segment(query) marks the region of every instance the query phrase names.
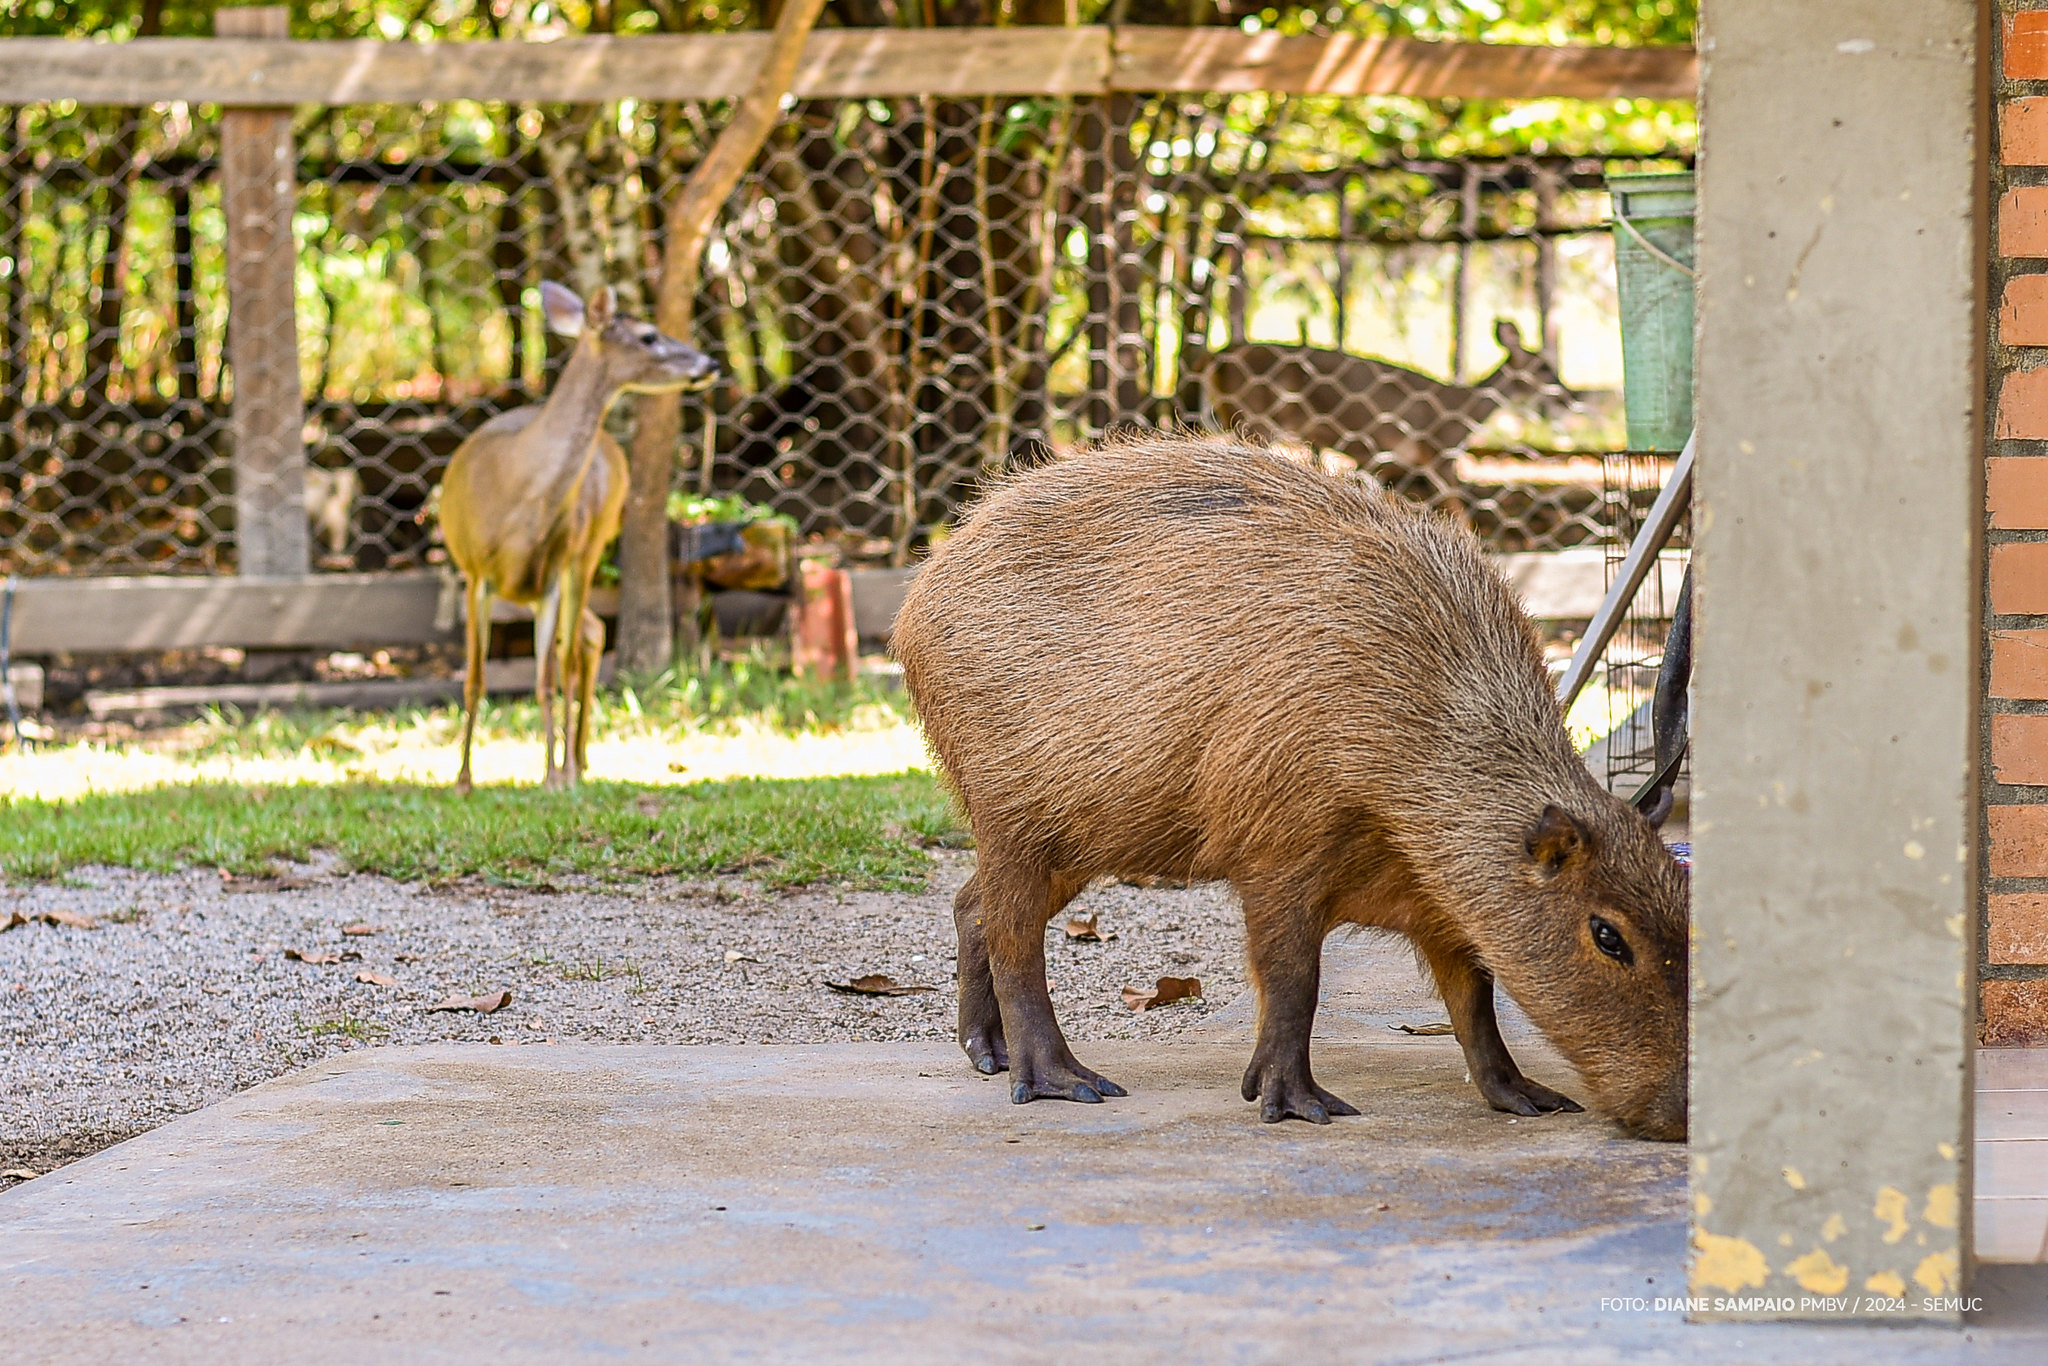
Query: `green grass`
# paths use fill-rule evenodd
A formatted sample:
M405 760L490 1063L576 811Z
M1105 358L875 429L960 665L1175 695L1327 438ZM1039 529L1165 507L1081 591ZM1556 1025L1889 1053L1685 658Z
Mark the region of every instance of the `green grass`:
M429 882L474 876L530 886L570 873L607 879L741 872L773 887L832 881L865 888L908 890L922 887L930 867L929 846L961 839L947 796L930 775L915 773L790 780L750 779L676 786L589 782L572 794L522 786L490 787L461 798L447 788L395 783L302 784L268 787L213 783L90 795L64 802L0 797L0 875L12 880L56 878L84 864L163 869L208 865L241 874L269 872L275 859L303 861L319 850L333 851L349 869Z

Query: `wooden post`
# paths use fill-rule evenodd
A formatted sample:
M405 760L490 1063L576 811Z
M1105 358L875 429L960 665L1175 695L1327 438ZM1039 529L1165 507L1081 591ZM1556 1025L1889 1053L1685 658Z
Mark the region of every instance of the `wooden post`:
M1556 169L1539 160L1534 169L1536 200L1536 283L1540 353L1554 370L1559 362L1556 314L1558 252L1554 232L1557 222L1557 202L1560 177Z
M244 576L297 577L309 572L309 549L304 507L303 410L295 320L295 157L289 108L227 108L221 118L221 164L229 301L229 353L233 371L234 480L237 506L236 534L239 572ZM218 10L214 30L219 37L281 39L288 37L288 9L269 6Z

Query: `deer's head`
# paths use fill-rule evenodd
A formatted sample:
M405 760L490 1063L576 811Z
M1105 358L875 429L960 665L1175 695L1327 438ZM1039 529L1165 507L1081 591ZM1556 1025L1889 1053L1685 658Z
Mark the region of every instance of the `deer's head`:
M615 291L608 285L598 290L587 303L573 291L551 280L541 284L542 307L551 331L578 339L578 350L587 350L601 364L602 384L607 392L658 392L704 388L717 378L718 365L700 351L663 333L644 320L625 317L618 312Z
M1556 370L1541 352L1526 347L1518 327L1511 321L1500 319L1495 324L1495 337L1506 352L1506 358L1499 368L1475 387L1497 394L1503 404L1528 404L1552 420L1578 409L1581 397L1563 384Z

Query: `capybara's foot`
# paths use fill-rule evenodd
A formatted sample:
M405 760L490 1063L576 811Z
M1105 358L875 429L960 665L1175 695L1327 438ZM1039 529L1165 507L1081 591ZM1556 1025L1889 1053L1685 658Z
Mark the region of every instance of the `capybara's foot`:
M1012 1060L1012 1102L1021 1105L1037 1099L1061 1099L1092 1104L1107 1098L1123 1097L1129 1094L1123 1087L1069 1059L1063 1061L1053 1060L1035 1065L1020 1057Z
M1505 1077L1491 1077L1475 1079L1479 1089L1492 1108L1522 1116L1533 1116L1557 1112L1578 1113L1584 1108L1572 1099L1539 1084L1517 1072Z
M976 1071L985 1075L993 1075L1009 1069L1008 1051L999 1024L992 1026L979 1026L962 1031L960 1042Z
M1262 1122L1277 1123L1288 1118L1295 1118L1318 1124L1328 1124L1333 1116L1355 1116L1361 1113L1358 1109L1316 1084L1306 1070L1262 1067L1255 1062L1244 1077L1242 1088L1243 1099L1260 1102Z

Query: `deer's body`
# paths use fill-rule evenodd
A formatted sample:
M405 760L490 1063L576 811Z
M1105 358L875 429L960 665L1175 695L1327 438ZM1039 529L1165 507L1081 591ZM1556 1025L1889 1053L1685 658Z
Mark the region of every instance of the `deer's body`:
M503 413L483 424L458 448L442 482L439 516L450 556L465 581L467 632L464 733L458 790L470 789L473 726L481 692L493 594L534 609L537 686L546 749L545 785L575 784L587 763L588 715L603 645L603 626L586 603L604 548L619 534L627 493L627 461L618 443L600 429L604 413L622 392L681 388L708 380L716 369L707 357L640 322L616 317L609 288L585 306L571 292L550 282L542 288L550 325L579 339L547 403ZM553 694L563 693L562 762L556 765Z
M1518 329L1504 320L1496 324L1496 336L1508 354L1501 366L1472 385L1450 384L1385 360L1312 347L1258 343L1239 344L1214 353L1202 375L1203 396L1211 419L1223 429L1264 442L1292 440L1317 448L1338 450L1366 469L1391 462L1399 473L1436 472L1449 488L1457 483L1451 463L1480 427L1503 407L1568 395L1548 361L1523 346Z

